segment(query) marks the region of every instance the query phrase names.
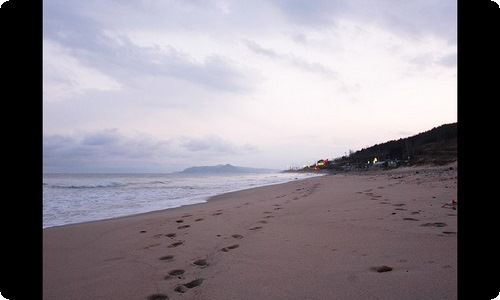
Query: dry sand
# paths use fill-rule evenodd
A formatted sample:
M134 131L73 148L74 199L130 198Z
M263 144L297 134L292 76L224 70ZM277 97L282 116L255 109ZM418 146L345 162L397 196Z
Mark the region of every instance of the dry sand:
M129 217L44 229L43 234L43 299L218 299L457 299L457 205L446 205L457 199L457 168L455 164L439 167L400 168L393 170L331 175L230 193L215 197L207 203Z

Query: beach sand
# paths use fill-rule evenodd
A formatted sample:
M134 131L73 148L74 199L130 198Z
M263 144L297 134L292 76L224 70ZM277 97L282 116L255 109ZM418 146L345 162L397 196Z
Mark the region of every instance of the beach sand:
M457 206L451 202L457 199L457 164L437 167L408 167L391 170L330 175L230 193L214 197L206 203L134 216L67 226L43 229L43 299L52 299L247 299L457 299Z

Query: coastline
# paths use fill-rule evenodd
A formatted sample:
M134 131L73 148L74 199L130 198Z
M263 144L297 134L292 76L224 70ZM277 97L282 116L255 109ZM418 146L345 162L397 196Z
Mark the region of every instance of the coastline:
M356 174L346 173L309 178L281 184L253 188L212 197L207 202L120 218L43 229L43 299L168 299L213 299L351 299L370 298L399 299L403 298L448 299L457 298L457 210L443 205L457 198L457 162L451 165L436 167L423 166L364 172Z
M68 225L135 215L150 212L157 211L206 202L209 197L232 191L236 191L249 188L282 183L316 175L318 174L286 174L281 173L242 173L220 174L216 173L204 174L177 175L171 174L144 174L140 173L118 174L44 174L43 195L43 228Z

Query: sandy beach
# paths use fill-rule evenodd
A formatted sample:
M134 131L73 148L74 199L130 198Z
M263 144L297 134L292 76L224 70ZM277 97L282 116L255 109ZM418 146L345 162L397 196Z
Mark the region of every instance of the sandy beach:
M218 196L205 203L134 216L67 226L43 229L43 300L80 299L287 299L457 299L457 202L457 162L445 166L409 167L394 169L330 175L230 193Z

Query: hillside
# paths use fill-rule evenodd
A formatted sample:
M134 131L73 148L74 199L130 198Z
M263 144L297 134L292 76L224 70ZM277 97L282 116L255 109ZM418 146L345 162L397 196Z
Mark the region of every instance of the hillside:
M366 169L372 167L380 167L384 168L391 167L431 164L429 165L444 165L453 162L457 160L457 123L445 124L427 131L409 137L374 145L351 153L347 156L340 157L329 161L319 160L317 164L303 169L290 171L303 171L327 169L334 170L355 170Z
M442 165L457 160L457 123L452 123L443 125L407 138L402 138L398 140L394 140L372 146L368 148L357 151L351 154L346 158L339 159L344 160L355 164L364 163L372 160L376 157L379 161L392 159L406 162L411 165L428 164Z

